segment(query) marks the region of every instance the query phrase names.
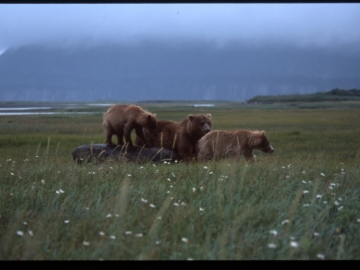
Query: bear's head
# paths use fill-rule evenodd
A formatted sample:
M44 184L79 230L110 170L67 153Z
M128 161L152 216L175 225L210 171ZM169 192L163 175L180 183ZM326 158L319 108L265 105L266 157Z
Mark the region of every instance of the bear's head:
M253 149L257 149L267 153L273 153L274 151L274 149L270 144L266 136L265 131L255 131L250 135L250 139L249 143L250 145Z
M199 139L206 134L211 131L212 123L211 118L211 114L201 115L194 115L190 114L188 117L189 120L187 126L187 132L193 136L196 138L194 139Z
M150 112L146 117L146 122L145 120L144 128L146 128L152 135L157 136L158 134L157 125L156 114L151 114Z

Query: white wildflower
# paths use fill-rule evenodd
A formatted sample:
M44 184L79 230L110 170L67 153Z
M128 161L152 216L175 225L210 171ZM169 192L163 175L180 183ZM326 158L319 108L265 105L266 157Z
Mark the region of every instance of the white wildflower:
M18 232L17 230L17 235L22 236L23 236L23 232L19 230Z
M302 180L302 183L306 184L307 182L304 180Z
M322 195L319 194L315 197L318 198L322 198Z
M84 247L85 246L89 246L90 244L90 242L84 241L83 242Z
M318 255L317 253L317 258L321 259L325 259L325 255L319 253Z
M106 217L107 218L109 218L113 216L111 214L107 214Z
M101 236L105 236L105 233L102 231L100 231L99 234Z
M318 232L314 232L313 234L316 238L317 237L320 235Z
M275 236L279 233L275 230L270 230L270 234L271 234Z
M199 209L200 211L204 211L205 209L200 207Z
M334 205L336 205L336 206L340 204L340 203L336 201L335 200Z
M206 166L202 167L205 169L208 169L208 167Z
M340 206L338 209L340 212L343 208L343 206Z
M129 177L133 176L131 174L127 174L128 178Z
M291 176L286 176L286 179L289 179L290 177Z
M158 245L162 242L160 241L156 241L155 244Z
M152 208L153 208L157 207L153 204L148 205Z
M323 201L323 204L327 204L327 201Z
M289 220L287 218L286 220L282 221L282 225L289 223Z
M64 220L64 223L67 224L69 223L69 220Z
M132 234L132 232L130 231L125 231L125 234L128 235Z
M29 224L25 221L25 222L22 223L25 225Z
M214 173L212 171L208 173L210 174L210 175Z
M298 243L295 241L291 241L290 244L291 247L296 248L298 247Z
M171 181L171 179L169 178L167 178L167 181Z
M191 191L196 192L196 188L195 187L191 189L193 190Z
M143 237L143 234L141 233L137 233L139 234L135 234L135 237Z
M269 243L268 246L268 248L272 248L273 249L277 247L278 246L274 243Z
M319 174L324 177L326 175L323 173Z
M145 203L146 203L148 202L149 201L143 198L141 198L141 201Z
M60 193L64 193L64 192L61 188L59 191Z
M305 172L307 171L302 171L303 174L307 173Z
M309 204L304 204L303 207L309 207L311 205Z
M115 240L117 238L113 235L111 235L110 238L111 239Z
M179 206L179 204L177 203L172 204L175 206Z
M41 182L41 184L45 184L45 180L42 179Z
M184 237L180 240L183 241L181 242L188 243L188 239Z
M30 236L33 236L33 234L32 230L29 230L28 232Z
M303 193L304 194L306 194L310 192L308 190L304 190Z

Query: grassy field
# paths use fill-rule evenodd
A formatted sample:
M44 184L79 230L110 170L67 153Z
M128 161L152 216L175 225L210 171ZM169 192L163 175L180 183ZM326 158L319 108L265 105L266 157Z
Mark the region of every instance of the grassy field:
M157 114L157 119L181 120L191 113L213 113L213 129L232 129L236 128L265 130L269 140L276 151L271 155L255 151L257 163L247 165L243 158L239 164L231 160L190 164L148 163L144 164L105 162L101 164L76 165L72 160L71 151L80 144L103 143L105 139L101 124L102 114L107 108L100 109L89 115L64 114L60 115L0 116L0 260L182 260L286 260L290 259L307 260L360 259L360 158L360 110L344 109L298 109L292 110L195 108L183 107L177 109L153 105L146 108Z

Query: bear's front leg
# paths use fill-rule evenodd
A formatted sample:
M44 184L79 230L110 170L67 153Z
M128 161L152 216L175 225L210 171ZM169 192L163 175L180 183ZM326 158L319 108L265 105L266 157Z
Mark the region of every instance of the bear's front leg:
M129 147L133 147L133 145L131 139L131 132L133 128L131 128L133 127L129 125L125 125L124 130L125 143L127 143Z
M143 128L141 126L137 126L135 129L135 131L137 136L143 143L144 145L145 143L146 147L152 147L153 145L151 143L147 142L145 137L144 135Z
M105 144L110 147L116 147L116 145L112 143L112 139L111 141L113 133L108 131L106 133L106 139Z
M244 150L243 154L246 160L246 161L250 163L255 162L255 158L253 154L253 151L251 150Z
M188 144L187 147L183 147L179 149L178 153L182 160L186 161L187 162L191 162L196 160L195 154L194 147Z

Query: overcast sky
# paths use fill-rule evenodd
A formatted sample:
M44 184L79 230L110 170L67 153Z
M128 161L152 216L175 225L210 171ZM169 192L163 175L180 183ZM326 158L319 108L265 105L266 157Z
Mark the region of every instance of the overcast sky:
M157 40L172 41L205 40L213 42L219 46L225 45L230 41L241 41L250 45L265 43L282 43L301 46L342 47L346 45L352 45L360 42L360 4L353 4L0 4L0 53L10 47L16 47L29 44L44 44L64 46L70 46L74 44L81 44L94 45L111 42L136 42L144 38L152 38Z

